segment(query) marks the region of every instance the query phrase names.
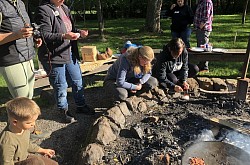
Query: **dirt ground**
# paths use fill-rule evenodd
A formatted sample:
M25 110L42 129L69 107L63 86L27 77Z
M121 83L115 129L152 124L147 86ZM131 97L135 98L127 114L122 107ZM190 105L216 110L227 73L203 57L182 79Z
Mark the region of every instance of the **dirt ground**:
M207 119L212 117L233 118L240 120L248 121L250 112L249 104L242 102L236 102L233 97L225 95L221 96L202 94L198 97L191 96L189 101L182 100L177 98L170 98L168 103L151 105L145 113L135 113L125 120L127 124L125 129L121 131L120 136L117 140L105 147L105 155L103 158L104 164L111 165L136 165L140 164L147 165L152 165L163 164L158 161L158 155L169 155L170 159L171 165L177 165L181 164L182 155L186 149L193 141L200 132L205 129L211 129L212 125ZM45 148L53 148L56 152L56 156L54 159L58 161L60 165L73 165L77 159L79 151L86 145L86 139L94 121L108 109L111 105L110 98L106 97L104 89L100 87L92 87L85 90L86 101L91 106L96 109L97 113L95 116L88 116L81 114L75 114L79 122L71 124L67 124L63 123L63 117L61 113L56 110L55 106L48 106L42 107L42 114L37 122L38 128L43 131L52 131L51 137L44 139L34 141ZM144 135L142 139L130 137L126 132L129 131L130 127L135 125L143 129ZM6 125L6 114L1 111L0 120L0 125L1 131ZM159 121L155 123L149 122L144 119L150 116L159 116ZM69 91L70 108L74 112L75 108L70 91ZM103 78L101 77L95 80L97 81Z

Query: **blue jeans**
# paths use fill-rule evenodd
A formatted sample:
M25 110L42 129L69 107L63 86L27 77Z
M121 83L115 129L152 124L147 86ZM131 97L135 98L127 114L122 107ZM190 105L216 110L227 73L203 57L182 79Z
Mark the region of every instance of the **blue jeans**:
M45 70L49 75L49 79L50 83L54 90L54 93L57 104L58 109L63 110L68 110L67 91L68 85L67 81L70 81L69 82L72 87L72 91L75 103L77 106L81 106L85 105L83 81L82 78L82 73L77 59L72 56L72 53L71 55L71 62L67 64L51 64L51 66L45 61L46 62L41 62Z
M190 36L192 31L191 28L187 27L184 31L178 32L171 31L172 38L181 38L185 44L186 48L190 48Z

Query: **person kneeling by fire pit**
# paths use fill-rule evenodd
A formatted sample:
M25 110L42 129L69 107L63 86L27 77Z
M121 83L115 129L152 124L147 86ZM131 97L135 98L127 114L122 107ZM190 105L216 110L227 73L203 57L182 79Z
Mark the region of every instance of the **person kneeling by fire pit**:
M151 76L151 62L154 58L154 53L151 47L147 46L141 46L143 47L136 48L132 47L128 49L125 53L120 56L109 69L105 78L104 83L104 87L108 92L112 92L113 101L120 101L127 100L125 99L131 95L129 94L137 94L152 89L158 85L157 79Z
M189 89L189 85L187 82L187 78L190 77L194 77L199 71L199 69L197 65L192 64L188 63L188 51L186 50L184 42L179 38L173 38L168 44L163 46L163 50L156 58L156 63L153 68L153 76L154 76L158 79L160 87L164 89L168 89L172 90L176 92L183 92L183 90L187 90Z

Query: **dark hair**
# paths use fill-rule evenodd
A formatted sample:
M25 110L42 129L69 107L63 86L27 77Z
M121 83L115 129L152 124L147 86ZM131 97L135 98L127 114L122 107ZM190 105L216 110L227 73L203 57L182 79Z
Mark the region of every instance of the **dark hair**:
M168 44L168 47L170 51L176 52L180 50L181 48L185 48L185 44L181 38L176 38L172 39Z

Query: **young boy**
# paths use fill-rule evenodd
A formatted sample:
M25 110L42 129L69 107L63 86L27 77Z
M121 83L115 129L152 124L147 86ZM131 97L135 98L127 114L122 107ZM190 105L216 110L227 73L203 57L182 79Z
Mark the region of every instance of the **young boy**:
M35 144L30 143L30 131L29 129L33 128L38 117L41 114L39 106L32 100L28 98L24 97L18 97L6 103L6 108L8 116L8 124L6 128L1 132L0 137L0 165L29 165L33 164L40 165L57 165L59 164L50 158L55 154L55 151L51 149L44 149L40 147ZM32 155L29 153L39 153L45 156L37 155Z

